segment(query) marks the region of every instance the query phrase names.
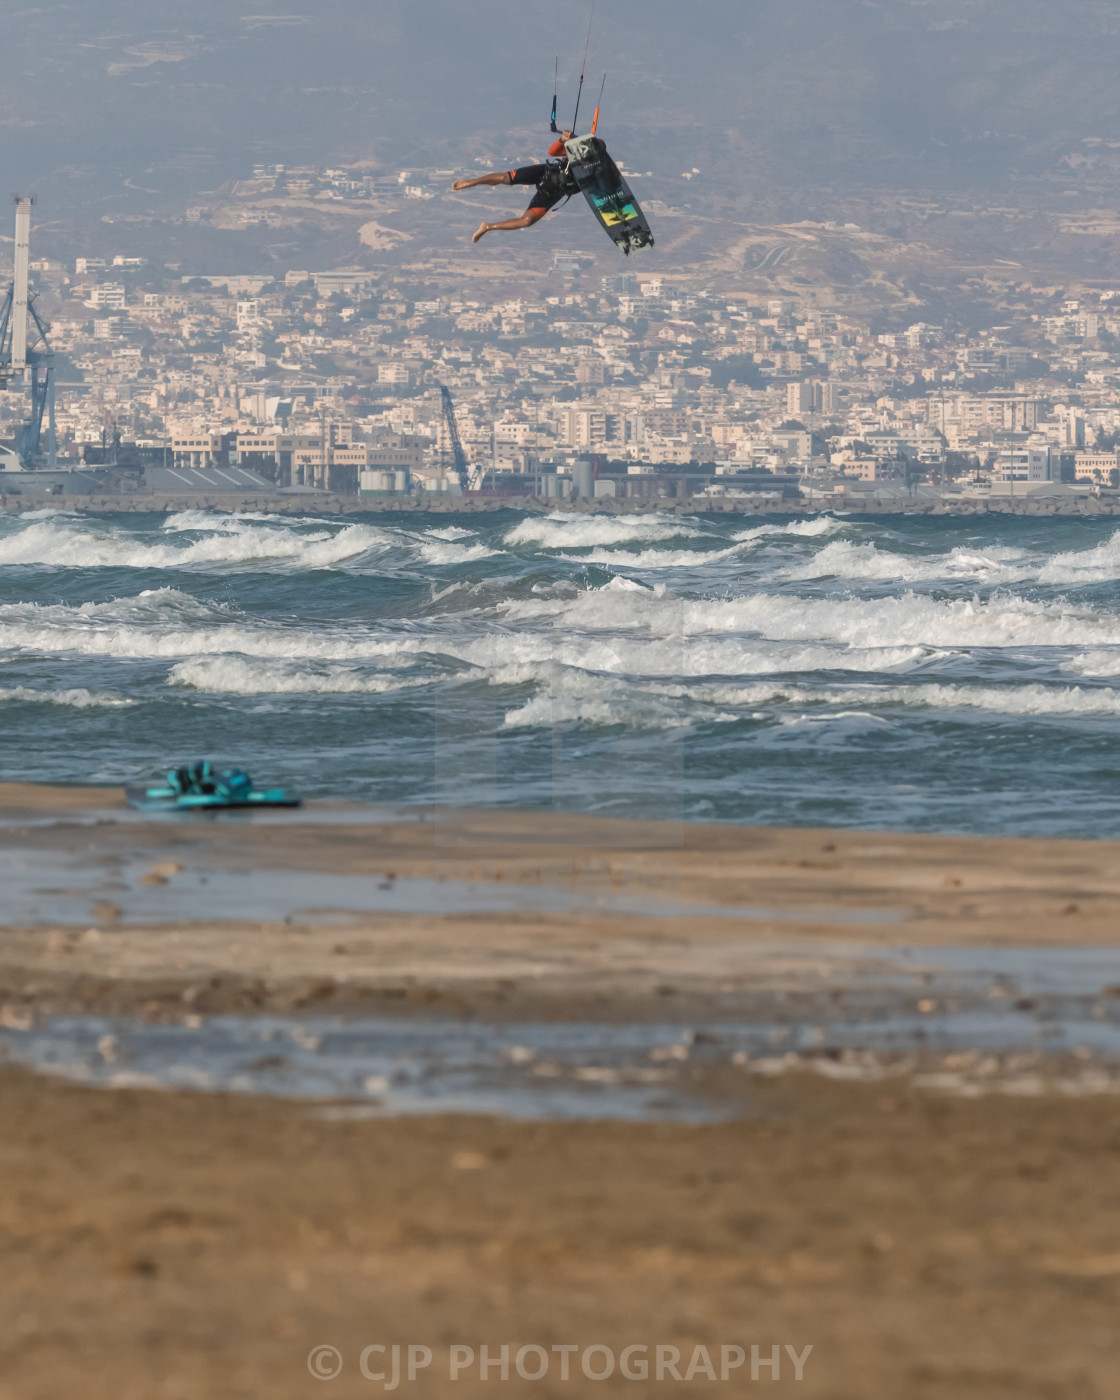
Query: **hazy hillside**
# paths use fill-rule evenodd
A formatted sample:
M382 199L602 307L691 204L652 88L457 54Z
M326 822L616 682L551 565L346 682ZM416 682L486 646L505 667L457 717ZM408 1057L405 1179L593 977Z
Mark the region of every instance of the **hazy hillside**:
M561 53L564 107L570 106L588 6L558 8L541 0L281 0L259 15L223 0L99 0L27 6L5 20L5 75L0 97L3 169L9 188L75 183L86 198L119 189L122 178L169 195L214 184L259 158L319 161L377 155L390 162L456 159L461 152L527 153L548 114L554 54ZM738 190L763 180L794 188L838 181L911 187L1001 180L1005 172L1082 182L1115 158L1120 132L1120 8L1107 0L681 0L601 0L588 81L609 70L607 122L631 160L679 176L681 169L723 162L725 179Z

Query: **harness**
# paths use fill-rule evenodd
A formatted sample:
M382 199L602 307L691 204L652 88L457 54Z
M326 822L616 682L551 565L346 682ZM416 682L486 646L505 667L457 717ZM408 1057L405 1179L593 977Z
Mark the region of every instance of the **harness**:
M538 185L538 189L545 197L558 199L566 196L565 204L575 193L579 192L579 187L570 173L568 160L561 161L550 157L545 163L548 168Z

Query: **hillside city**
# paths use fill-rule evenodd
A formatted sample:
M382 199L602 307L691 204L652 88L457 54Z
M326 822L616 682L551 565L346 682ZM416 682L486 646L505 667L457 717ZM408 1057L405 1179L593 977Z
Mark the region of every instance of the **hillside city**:
M136 490L141 468L163 468L162 486L174 490L175 470L215 472L240 466L282 490L378 494L459 491L441 387L452 397L473 491L544 496L889 498L903 495L1108 494L1120 487L1120 289L1007 285L998 307L1001 324L982 331L918 321L892 329L781 282L780 255L774 258L772 296L703 270L660 275L653 260L592 278L590 256L556 251L543 294L494 299L461 279L394 268L195 275L123 249L114 255L31 261L37 304L57 360L57 466L98 472L99 489ZM239 188L235 214L188 208L181 222L282 223L284 204L314 199L389 204L434 198L452 172L401 172L391 178L340 170L296 172L261 166ZM0 397L0 467L19 471L19 431L28 409L18 383Z

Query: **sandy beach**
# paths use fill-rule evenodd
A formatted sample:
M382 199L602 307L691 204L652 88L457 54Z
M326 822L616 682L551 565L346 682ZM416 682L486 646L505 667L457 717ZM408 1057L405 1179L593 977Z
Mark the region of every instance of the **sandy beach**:
M851 947L1114 947L1120 922L1120 843L963 837L632 822L556 813L403 809L398 813L318 806L260 825L238 817L138 820L116 790L51 788L0 784L1 848L9 860L43 863L43 880L74 893L69 923L41 899L47 917L23 924L9 912L0 969L4 999L47 1010L106 1008L154 1013L195 988L194 1009L214 1011L243 1006L291 1007L311 997L337 1005L453 998L459 1007L504 1007L504 1014L662 1014L666 986L679 1014L742 1010L742 999L793 974L781 946L811 941L823 962L858 960ZM433 906L418 912L346 912L346 881L359 880L359 902L383 883L425 883ZM257 917L281 880L309 889L309 877L326 878L313 900L281 899L279 918ZM499 891L513 908L464 909L457 894L463 884ZM224 875L244 877L214 918L206 884ZM128 900L140 890L159 911L148 918L128 916ZM533 912L531 893L554 891L559 908ZM299 907L319 903L326 918Z
M502 1384L499 1367L481 1379L479 1349L543 1347L552 1369L537 1382L510 1371L509 1393L642 1393L617 1362L626 1346L676 1348L683 1359L652 1385L665 1394L752 1389L751 1346L768 1362L779 1347L780 1384L819 1397L1103 1397L1114 1392L1120 1361L1113 1320L1120 1290L1120 1101L1106 1055L1066 1045L1026 1057L913 1041L892 1050L817 1048L804 1030L850 1022L864 1038L885 1018L933 1022L986 1005L1020 1021L1112 1025L1120 987L1104 981L1120 924L1120 844L632 823L553 813L367 810L319 805L275 822L137 819L115 790L0 786L0 849L6 894L0 948L0 1015L9 1061L0 1072L5 1257L0 1398L54 1397L74 1387L96 1398L353 1395L386 1388L361 1373L367 1346L430 1349L405 1394L483 1394ZM446 1112L387 1116L352 1097L130 1088L113 1036L102 1036L91 1083L72 1072L30 1073L17 1045L67 1016L201 1036L228 1016L359 1026L367 1018L521 1028L526 1025L671 1026L675 1040L645 1057L661 1089L711 1110L704 1121L558 1121ZM1087 991L1029 990L1030 958L1091 959ZM776 1025L776 1049L731 1052L728 1026ZM594 1383L579 1368L589 1347L610 1349L615 1373ZM308 1354L337 1347L343 1370L330 1382L308 1372ZM964 957L1006 969L974 988ZM556 1347L571 1346L574 1371L564 1382ZM627 1065L598 1076L626 1085ZM805 1358L801 1383L786 1347Z

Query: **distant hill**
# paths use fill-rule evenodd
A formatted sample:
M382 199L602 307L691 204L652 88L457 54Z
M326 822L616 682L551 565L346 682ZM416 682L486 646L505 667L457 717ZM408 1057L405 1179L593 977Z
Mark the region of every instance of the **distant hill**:
M721 211L737 205L750 216L838 218L869 193L953 191L1030 208L1078 198L1110 203L1120 163L1120 6L1110 0L600 0L588 69L588 117L604 70L609 73L602 129L632 168L653 171L663 199ZM246 172L254 161L325 164L373 158L387 165L501 163L539 155L545 140L555 54L562 59L561 115L571 110L588 6L561 7L538 0L277 0L255 12L224 0L178 0L174 6L135 0L43 2L7 17L0 111L4 176L10 190L36 189L60 218L94 219L104 210L182 200Z

